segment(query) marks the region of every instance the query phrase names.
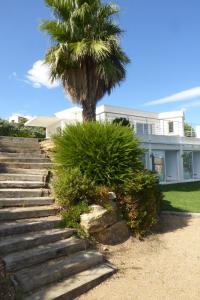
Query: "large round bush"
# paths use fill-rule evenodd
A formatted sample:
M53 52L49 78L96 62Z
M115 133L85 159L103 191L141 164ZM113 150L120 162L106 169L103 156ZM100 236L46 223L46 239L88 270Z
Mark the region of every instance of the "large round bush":
M80 123L67 126L62 133L54 137L55 147L55 162L61 165L65 168L77 168L85 175L97 184L108 186L115 186L123 182L127 178L131 178L134 172L136 172L142 168L141 157L143 151L139 146L138 140L135 137L131 128L122 126L116 124L92 122L81 124Z

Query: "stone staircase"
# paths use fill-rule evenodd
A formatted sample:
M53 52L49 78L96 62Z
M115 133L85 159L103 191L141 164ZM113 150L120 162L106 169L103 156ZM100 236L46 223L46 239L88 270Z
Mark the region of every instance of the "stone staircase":
M63 229L59 228L60 219L57 208L52 197L51 197L47 182L48 171L51 166L50 160L42 153L37 139L14 138L0 137L0 258L4 262L7 273L11 275L11 278L16 290L17 299L34 300L74 299L91 288L95 286L114 273L115 269L104 261L102 254L89 248L88 242L77 237L73 229Z

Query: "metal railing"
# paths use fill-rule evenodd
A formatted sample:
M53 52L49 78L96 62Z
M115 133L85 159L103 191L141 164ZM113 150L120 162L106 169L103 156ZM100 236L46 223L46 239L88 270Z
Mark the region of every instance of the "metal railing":
M125 119L129 121L132 127L136 134L140 136L143 135L154 135L173 136L190 137L194 138L197 137L196 131L195 129L195 125L187 124L187 125L186 129L183 122L177 121L174 119L158 119L150 117L143 117L135 115L131 115L120 113L107 112L105 113L97 114L97 120L101 121L105 121L106 120L110 122L111 122L117 119Z

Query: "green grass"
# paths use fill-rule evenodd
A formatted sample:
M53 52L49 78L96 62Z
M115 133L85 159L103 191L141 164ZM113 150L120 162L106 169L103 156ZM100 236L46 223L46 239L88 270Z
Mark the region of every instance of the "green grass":
M164 196L164 199L162 203L162 210L174 211L185 212L200 212L200 181L196 182L184 183L165 185L162 185L161 188L163 192Z

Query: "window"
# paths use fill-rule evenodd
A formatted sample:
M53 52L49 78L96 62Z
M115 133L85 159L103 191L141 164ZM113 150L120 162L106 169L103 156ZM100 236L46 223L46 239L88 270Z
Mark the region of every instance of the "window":
M139 135L143 135L143 123L137 123L136 126L136 133Z
M193 155L192 151L184 151L183 154L183 167L184 175L184 179L188 180L193 178Z
M168 127L169 133L173 133L174 131L174 122L173 121L169 121L168 123Z
M152 124L144 123L136 123L136 133L139 135L144 135L153 134L153 126Z
M153 151L151 156L152 158L152 171L156 172L158 175L159 179L161 182L165 181L165 152L163 151L159 151L159 150L157 151Z

